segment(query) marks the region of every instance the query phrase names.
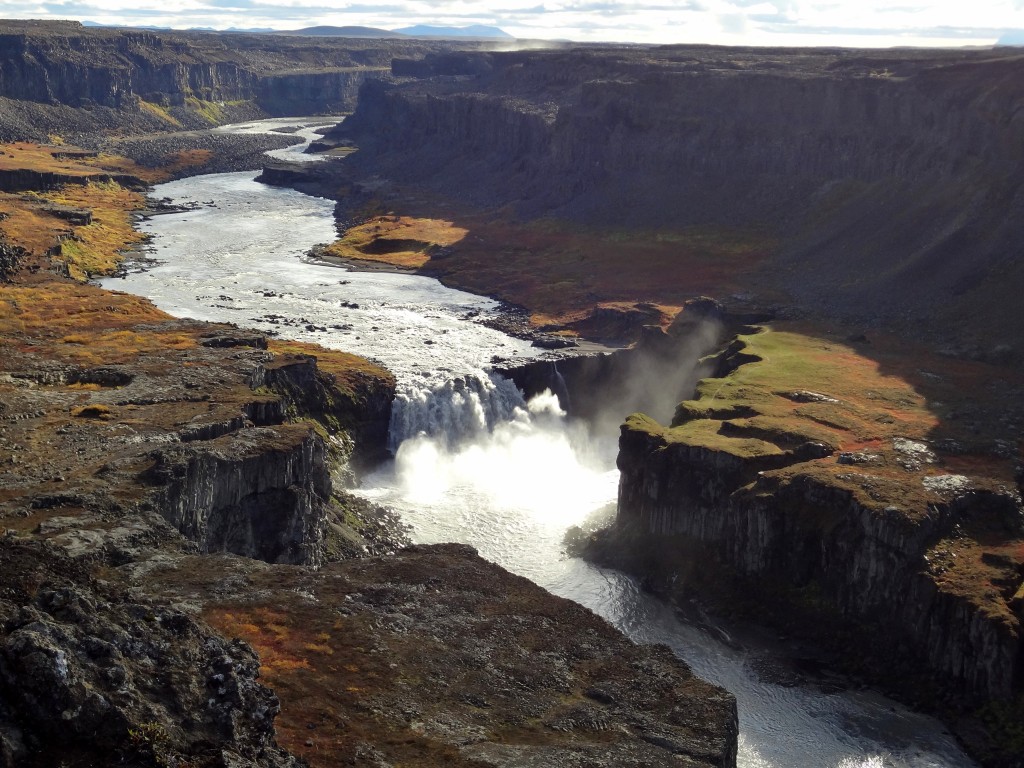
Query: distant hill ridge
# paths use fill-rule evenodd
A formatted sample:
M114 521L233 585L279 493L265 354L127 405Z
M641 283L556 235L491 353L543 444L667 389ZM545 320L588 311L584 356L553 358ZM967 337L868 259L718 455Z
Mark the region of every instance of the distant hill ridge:
M423 37L452 37L516 39L498 27L482 25L472 25L464 27L454 27L423 25L416 25L397 29L392 31L410 36Z
M336 26L320 25L297 30L277 31L275 34L295 36L346 37L381 38L407 37L400 32L365 26Z
M516 38L497 27L482 25L472 25L464 27L456 27L425 25L418 25L391 30L366 26L351 25L341 26L317 25L295 30L276 30L268 28L234 28L219 30L209 27L192 27L188 31L252 33L291 36L367 38L381 39L418 37L455 39L464 38L476 38L512 40ZM106 24L90 21L85 21L81 24L86 27L129 28L159 31L173 29L169 27L161 27L148 25L127 27L123 25Z

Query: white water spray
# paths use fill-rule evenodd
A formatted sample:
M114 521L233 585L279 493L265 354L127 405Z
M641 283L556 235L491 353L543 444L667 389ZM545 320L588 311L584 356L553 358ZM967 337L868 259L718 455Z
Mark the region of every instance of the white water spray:
M483 510L510 512L560 534L568 526L579 522L608 499L609 469L607 458L594 455L585 426L569 423L556 395L547 390L526 402L513 382L495 373L485 376L462 377L435 388L409 388L396 399L389 441L396 447L393 471L403 504L439 506L448 498L471 499Z

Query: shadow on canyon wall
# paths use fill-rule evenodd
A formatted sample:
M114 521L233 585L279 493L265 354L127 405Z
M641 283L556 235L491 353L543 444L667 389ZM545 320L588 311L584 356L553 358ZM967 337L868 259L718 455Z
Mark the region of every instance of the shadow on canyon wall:
M841 319L872 329L890 328L993 361L1020 360L1024 315L1007 311L1024 285L1024 194L1016 181L1023 169L1024 123L1016 106L1024 95L1024 58L1009 51L744 50L689 46L646 50L437 54L417 62L395 61L392 73L408 79L401 85L372 82L363 87L357 111L335 131L359 144L348 173L372 172L481 209L500 210L527 221L544 216L595 228L641 230L710 228L723 232L757 232L770 244L758 263L741 265L748 291L773 297L780 294L826 318Z

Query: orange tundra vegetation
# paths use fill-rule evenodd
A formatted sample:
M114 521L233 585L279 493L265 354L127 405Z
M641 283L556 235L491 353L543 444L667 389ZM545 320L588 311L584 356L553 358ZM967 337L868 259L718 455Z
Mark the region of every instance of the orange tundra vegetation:
M317 358L317 366L320 370L333 375L339 388L350 395L369 382L393 385L394 378L390 371L373 362L359 356L337 350L324 348L312 343L275 339L268 341L268 349L276 355L293 354L311 355Z
M143 242L145 237L134 229L133 213L145 206L144 194L118 182L130 182L133 187L165 180L184 169L207 162L212 154L207 150L182 151L166 158L166 164L159 168L146 168L124 158L81 150L73 147L17 143L0 146L0 177L27 172L51 175L46 184L56 181L57 188L25 192L0 192L0 237L29 251L41 266L47 254L56 253L55 259L66 265L69 276L80 281L93 274L111 274L122 258L122 252ZM87 224L71 221L61 210L69 208L91 213L91 222ZM68 179L66 184L58 184L61 178Z
M346 618L298 600L286 607L272 601L268 604L208 606L202 617L227 637L238 637L251 645L260 656L262 680L276 692L282 702L282 712L275 722L279 744L318 768L336 765L339 755L349 754L360 741L377 742L381 739L401 743L410 758L409 766L446 765L445 746L430 743L410 732L401 737L382 729L374 732L371 724L365 721L365 698L372 698L373 691L391 686L396 675L388 659L366 653L375 629L363 618Z
M701 294L724 295L743 288L746 275L778 247L774 237L760 232L729 231L704 227L679 230L611 230L552 219L518 220L503 210L496 214L464 211L450 212L458 207L451 203L428 203L421 200L408 203L406 211L379 215L380 203L368 204L362 215L369 219L349 229L323 253L349 261L388 265L436 276L449 285L527 307L534 325L565 324L580 321L597 306L620 307L636 302L651 302L661 308L667 322L688 298ZM449 212L442 217L430 212L439 207Z

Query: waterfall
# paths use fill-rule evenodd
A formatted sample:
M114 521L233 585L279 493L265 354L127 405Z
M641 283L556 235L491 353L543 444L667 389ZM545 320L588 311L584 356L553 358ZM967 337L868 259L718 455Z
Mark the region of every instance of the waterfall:
M552 361L551 363L555 379L554 383L556 387L553 387L554 393L559 399L562 406L567 412L571 412L571 406L567 382L558 367L557 361Z
M500 422L510 420L527 408L522 394L511 380L498 374L481 372L450 379L439 385L427 383L406 383L397 394L394 401L389 431L388 448L393 454L405 440L424 434L451 446L489 432Z

